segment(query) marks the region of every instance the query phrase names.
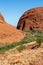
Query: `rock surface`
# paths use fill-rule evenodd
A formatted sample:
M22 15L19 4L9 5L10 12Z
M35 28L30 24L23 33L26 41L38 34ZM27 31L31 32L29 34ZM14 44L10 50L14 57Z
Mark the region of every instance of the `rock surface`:
M38 8L34 8L27 11L20 17L17 27L17 29L26 30L38 30L43 31L43 7L36 7Z
M38 48L33 50L31 49L27 49L23 50L20 52L15 49L13 49L3 54L0 54L0 65L43 65L43 48Z
M1 15L3 14L0 14L0 43L6 43L17 42L21 40L24 36L22 32L22 31L15 29L17 28L7 23L6 22L4 19L5 18Z

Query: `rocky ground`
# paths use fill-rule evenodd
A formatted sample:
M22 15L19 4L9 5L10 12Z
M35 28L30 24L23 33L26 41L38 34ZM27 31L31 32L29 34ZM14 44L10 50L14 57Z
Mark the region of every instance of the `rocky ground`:
M43 65L43 45L42 47L35 49L30 49L28 48L21 51L21 52L16 49L14 49L10 50L3 54L0 54L0 65Z

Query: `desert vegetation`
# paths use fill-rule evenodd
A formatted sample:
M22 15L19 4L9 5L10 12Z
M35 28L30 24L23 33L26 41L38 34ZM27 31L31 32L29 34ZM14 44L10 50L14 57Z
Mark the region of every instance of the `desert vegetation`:
M21 44L21 45L17 47L17 50L21 52L22 50L26 48L25 45Z
M40 46L43 41L43 32L42 32L35 30L30 31L32 30L28 31L26 31L24 32L25 36L24 39L23 39L19 42L14 42L0 47L0 53L4 53L5 52L18 46L17 50L18 49L19 50L23 50L25 48L24 44L27 44L33 41L36 41L38 45L38 48ZM35 48L37 46L36 44ZM33 48L34 48L34 47L33 46Z

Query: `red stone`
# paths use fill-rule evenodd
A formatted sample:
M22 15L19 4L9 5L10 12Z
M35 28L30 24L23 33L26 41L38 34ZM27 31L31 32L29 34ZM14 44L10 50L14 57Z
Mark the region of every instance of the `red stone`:
M43 7L36 7L38 8L34 8L29 10L25 12L24 13L20 18L17 26L17 29L24 30L38 30L43 31Z

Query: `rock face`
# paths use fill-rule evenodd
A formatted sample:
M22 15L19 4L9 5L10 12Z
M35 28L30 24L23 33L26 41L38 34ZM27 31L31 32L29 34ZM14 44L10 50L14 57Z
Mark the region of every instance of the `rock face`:
M17 30L16 27L13 26L5 22L7 21L4 20L4 16L3 18L2 14L0 14L0 43L8 43L9 41L9 43L13 42L17 42L21 40L24 36L22 32Z
M3 23L1 24L6 23L4 19L4 18L0 12L0 23Z
M21 16L17 26L17 29L26 30L38 30L43 31L43 7L37 7L39 8L34 8L27 11Z

